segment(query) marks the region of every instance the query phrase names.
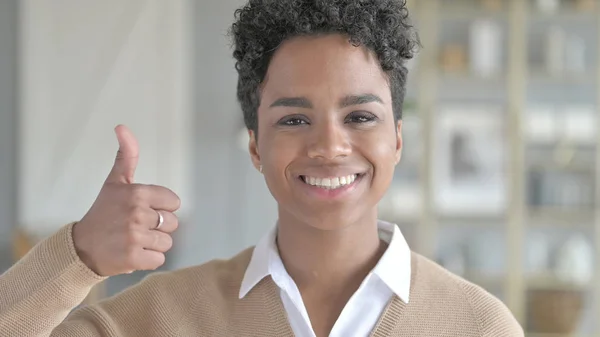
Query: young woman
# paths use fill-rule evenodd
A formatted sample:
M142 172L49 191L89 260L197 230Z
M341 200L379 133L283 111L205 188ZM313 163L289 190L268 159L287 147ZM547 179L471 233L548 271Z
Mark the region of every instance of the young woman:
M133 135L123 125L115 128L120 147L114 166L90 211L78 222L67 225L42 243L0 278L0 335L68 337L213 336L524 336L521 328L504 305L481 288L450 273L420 255L411 252L397 226L377 220L377 205L389 186L402 151L401 120L407 73L404 62L412 57L418 43L403 0L252 0L237 12L231 32L234 39L236 67L239 73L238 96L250 136L249 148L254 165L261 172L278 206L278 221L261 242L228 260L215 260L203 265L167 273L156 273L123 293L94 305L71 311L84 299L91 287L109 276L159 267L172 243L170 235L177 227L178 197L167 188L133 183L139 148Z

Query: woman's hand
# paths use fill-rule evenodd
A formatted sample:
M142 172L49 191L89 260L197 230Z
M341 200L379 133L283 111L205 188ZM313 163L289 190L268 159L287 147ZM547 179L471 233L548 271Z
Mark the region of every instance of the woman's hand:
M120 145L114 165L97 198L88 212L73 228L73 237L75 248L81 259L88 267L101 276L111 276L128 273L138 270L154 270L165 262L164 253L172 247L172 239L170 235L178 226L178 220L174 213L180 206L180 199L174 192L162 186L134 184L133 179L138 160L139 152L137 140L127 127L120 125L114 128ZM159 211L165 221L157 230L159 222Z

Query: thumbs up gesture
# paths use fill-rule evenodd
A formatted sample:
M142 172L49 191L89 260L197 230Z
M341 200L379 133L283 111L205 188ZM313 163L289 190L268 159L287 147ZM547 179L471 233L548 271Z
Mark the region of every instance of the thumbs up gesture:
M127 273L137 270L153 270L165 263L165 254L172 246L171 233L175 231L178 225L177 217L173 214L180 206L180 198L172 191L162 186L138 184L134 183L134 176L138 161L139 151L137 140L127 127L120 125L114 129L119 143L119 149L112 169L92 207L73 228L73 239L76 250L81 260L92 270L102 276L110 276Z

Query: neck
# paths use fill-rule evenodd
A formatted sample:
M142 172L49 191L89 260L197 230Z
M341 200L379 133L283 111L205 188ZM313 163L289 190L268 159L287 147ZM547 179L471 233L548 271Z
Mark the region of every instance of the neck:
M300 288L317 288L325 290L334 288L347 287L357 288L370 271L374 268L387 246L379 239L377 227L377 215L375 210L374 214L342 228L330 230L324 230L306 223L280 218L277 237L280 256L289 274Z

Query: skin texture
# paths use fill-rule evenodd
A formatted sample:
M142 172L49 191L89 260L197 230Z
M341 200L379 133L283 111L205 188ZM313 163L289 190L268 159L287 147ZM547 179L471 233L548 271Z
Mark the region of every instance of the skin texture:
M297 37L284 42L274 55L261 88L261 103L258 110L258 136L251 130L249 149L254 165L261 168L267 185L278 204L279 220L278 247L286 268L299 287L314 329L318 336L327 336L345 304L387 248L377 235L377 205L390 185L395 167L400 159L402 147L401 121L395 122L389 80L374 54L365 47L353 46L344 35L330 34L316 37ZM299 176L328 177L344 176L351 174L361 174L353 188L335 197L325 196L306 184ZM363 97L359 101L351 97Z
M161 186L137 184L133 182L139 156L138 142L132 132L126 126L120 125L114 128L119 146L113 167L91 208L79 222L74 225L72 234L76 251L84 263L97 274L103 276L111 276L128 273L138 270L153 270L161 266L165 261L164 253L172 248L171 234L178 228L178 219L174 213L180 206L180 199L173 191ZM159 231L155 229L158 223L158 211L165 219Z

